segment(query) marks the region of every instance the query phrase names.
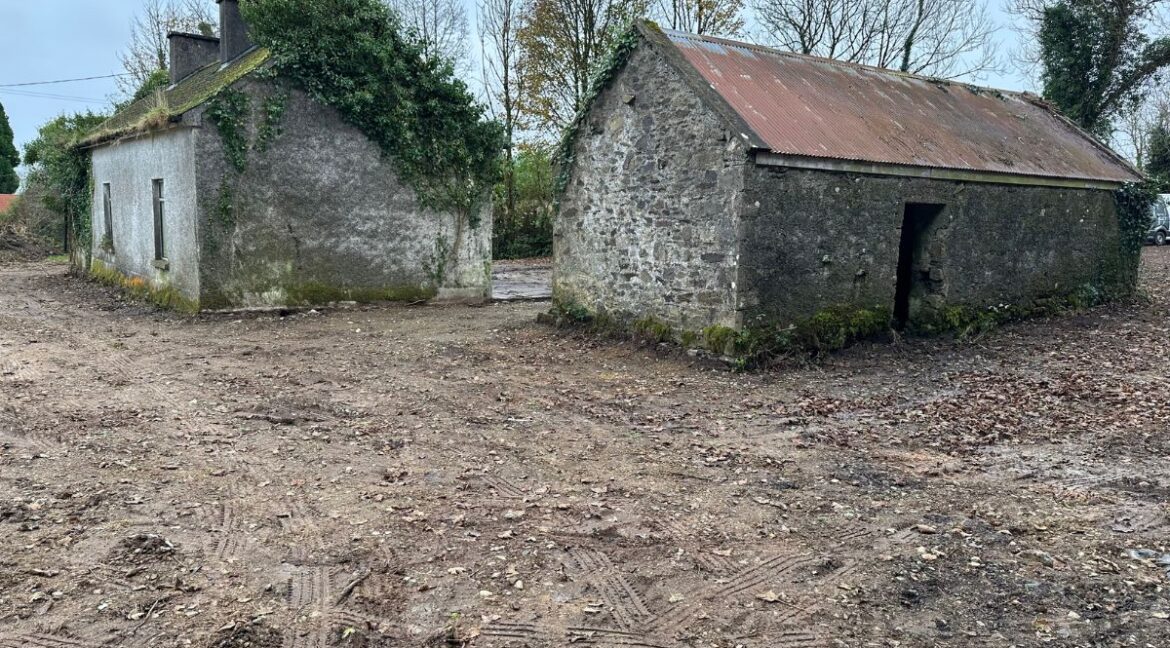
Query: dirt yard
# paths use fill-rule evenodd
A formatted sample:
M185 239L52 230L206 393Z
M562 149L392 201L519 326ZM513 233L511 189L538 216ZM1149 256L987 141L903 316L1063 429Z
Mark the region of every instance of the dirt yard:
M942 339L861 345L824 361L765 374L734 374L684 353L557 332L534 322L547 303L527 302L484 306L354 308L318 313L185 317L127 302L52 265L0 265L0 644L2 648L436 646L639 646L645 648L791 648L811 646L1170 646L1170 374L1166 352L1170 329L1170 248L1150 249L1143 270L1150 303L1018 325L963 343Z

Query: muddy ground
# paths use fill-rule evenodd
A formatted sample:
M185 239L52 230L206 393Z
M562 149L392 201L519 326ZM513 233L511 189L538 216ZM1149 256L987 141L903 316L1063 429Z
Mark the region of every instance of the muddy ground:
M3 648L435 646L781 647L832 646L1169 646L1170 412L1166 344L1170 334L1170 248L1146 249L1143 270L1148 302L1008 327L967 342L939 339L861 345L826 360L755 375L735 374L685 353L555 331L534 322L547 303L359 308L314 313L186 317L153 310L76 279L58 265L0 265L0 644Z

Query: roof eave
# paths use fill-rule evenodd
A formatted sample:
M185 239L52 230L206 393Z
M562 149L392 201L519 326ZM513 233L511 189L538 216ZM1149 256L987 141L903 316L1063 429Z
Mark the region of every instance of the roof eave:
M158 133L173 131L182 123L185 112L168 116L165 124L158 126L138 126L107 133L100 133L82 140L78 143L78 148L82 150L90 150L104 146L114 144L126 140L134 139Z
M1042 176L990 171L906 165L831 158L823 158L777 153L764 148L755 152L753 158L757 165L834 172L892 176L1005 185L1034 186L1080 189L1116 190L1130 181L1140 181L1139 176L1131 180Z

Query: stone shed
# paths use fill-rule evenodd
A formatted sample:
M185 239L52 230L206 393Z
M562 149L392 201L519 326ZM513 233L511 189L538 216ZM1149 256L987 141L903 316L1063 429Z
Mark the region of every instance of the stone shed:
M716 330L792 329L831 313L847 322L879 321L880 325L933 330L941 323L1009 307L1025 313L1034 304L1101 299L1133 290L1135 259L1125 244L1115 204L1115 190L1142 177L1129 164L1034 96L970 86L661 29L643 22L627 38L566 142L565 184L554 234L554 300L561 311L625 322L652 321L684 338Z
M439 298L478 300L490 297L491 225L490 200L475 214L426 208L378 146L331 108L269 73L269 51L252 45L236 0L220 0L222 38L170 33L171 85L120 110L84 142L93 155L92 274L151 293L157 300L189 310L319 304L334 301L417 300Z

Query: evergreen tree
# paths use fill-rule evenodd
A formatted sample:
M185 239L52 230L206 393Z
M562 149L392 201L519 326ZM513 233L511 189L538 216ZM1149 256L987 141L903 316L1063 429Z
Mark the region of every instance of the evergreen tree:
M11 194L16 192L20 185L19 177L16 172L16 168L20 163L20 155L14 144L14 134L3 106L0 103L0 194Z
M1148 146L1145 164L1145 172L1161 186L1165 186L1170 180L1170 130L1166 126L1167 115L1162 115L1149 134Z

